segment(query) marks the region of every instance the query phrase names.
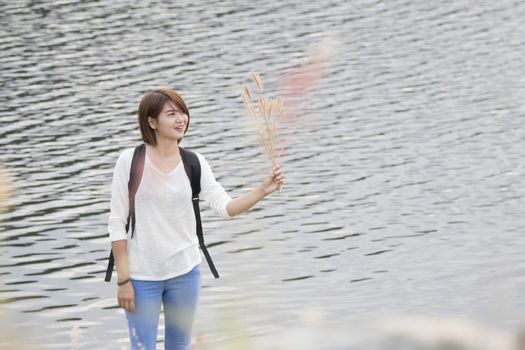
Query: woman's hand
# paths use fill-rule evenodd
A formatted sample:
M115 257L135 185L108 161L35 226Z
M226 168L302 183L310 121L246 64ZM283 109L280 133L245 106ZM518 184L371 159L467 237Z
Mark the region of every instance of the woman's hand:
M131 312L135 312L134 291L131 281L121 286L118 286L117 293L118 305L126 310L126 311Z
M232 217L245 212L257 203L267 195L279 189L284 182L284 178L281 173L280 166L278 165L273 167L272 174L266 177L260 186L248 193L235 198L228 202L226 210L228 215Z
M273 169L272 174L266 177L263 182L261 186L262 189L265 195L267 195L277 190L281 187L284 182L284 177L281 172L281 169L279 165L277 165L273 167Z

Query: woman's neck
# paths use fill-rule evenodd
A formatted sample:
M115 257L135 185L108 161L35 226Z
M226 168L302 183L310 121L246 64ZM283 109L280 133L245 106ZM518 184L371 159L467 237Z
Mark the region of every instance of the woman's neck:
M176 140L165 140L158 138L157 139L157 143L154 145L149 145L152 150L160 157L165 158L169 158L179 154L178 144Z

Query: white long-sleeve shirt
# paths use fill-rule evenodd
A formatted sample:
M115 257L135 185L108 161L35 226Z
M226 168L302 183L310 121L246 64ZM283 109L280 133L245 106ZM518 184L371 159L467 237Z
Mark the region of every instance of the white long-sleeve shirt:
M191 199L191 185L184 168L182 161L168 174L154 166L146 153L143 175L135 197L135 213L136 221L134 235L131 239L131 233L126 233L125 227L129 211L128 184L134 148L130 148L123 151L118 158L114 169L112 185L111 206L108 226L110 241L127 239L129 272L132 278L140 280L163 280L184 274L202 261L197 238L195 216ZM228 213L226 207L231 198L215 179L211 169L204 156L196 152L201 165L201 187L200 198L224 218L231 218Z

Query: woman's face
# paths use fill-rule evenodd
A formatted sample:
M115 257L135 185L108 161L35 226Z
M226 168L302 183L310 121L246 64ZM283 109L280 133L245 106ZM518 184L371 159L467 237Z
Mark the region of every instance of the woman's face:
M161 112L156 120L150 117L148 120L151 127L156 129L157 137L173 140L181 140L186 132L189 117L172 102L168 100L165 104Z

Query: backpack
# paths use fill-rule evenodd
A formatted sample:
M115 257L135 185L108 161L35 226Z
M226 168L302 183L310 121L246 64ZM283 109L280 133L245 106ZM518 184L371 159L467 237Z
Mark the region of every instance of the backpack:
M178 147L186 173L190 181L192 190L192 200L196 222L196 232L198 237L199 245L215 278L220 278L204 242L200 213L199 200L201 169L198 157L194 152ZM131 239L133 239L135 224L135 195L138 189L142 176L144 167L146 148L144 143L135 147L131 165L129 181L128 182L129 208L129 212L127 222L125 228L127 233L131 224ZM110 282L114 266L114 259L113 252L111 249L109 257L108 266L106 272L105 281Z

